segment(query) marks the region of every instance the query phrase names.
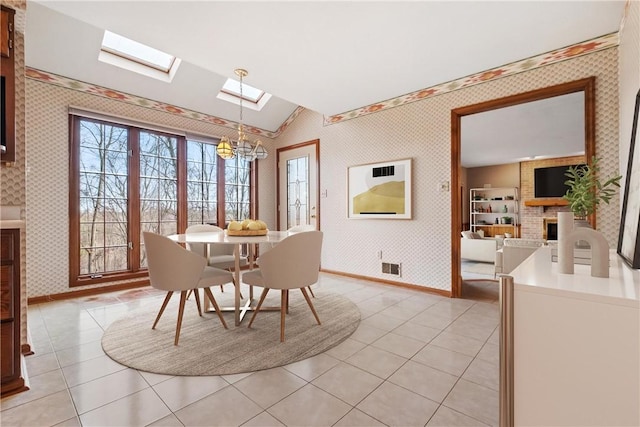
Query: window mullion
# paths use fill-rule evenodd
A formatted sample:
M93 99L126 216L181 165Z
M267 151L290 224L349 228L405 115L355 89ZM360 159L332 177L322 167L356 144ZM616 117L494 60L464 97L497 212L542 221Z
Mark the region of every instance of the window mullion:
M80 195L80 118L71 115L69 121L70 125L69 128L72 133L70 156L70 163L69 214L70 223L69 230L70 248L69 253L70 257L69 270L69 285L74 286L80 273L80 220L81 216Z
M177 143L177 212L178 218L177 229L180 234L187 228L188 219L187 188L187 167L186 138L179 135Z
M139 248L141 240L140 229L141 229L140 210L140 152L139 137L140 133L138 128L129 127L129 139L128 143L129 151L129 185L128 210L129 220L128 228L129 242L133 244L128 251L130 270L137 271L141 269L140 251Z
M253 161L250 165L249 178L250 185L250 189L249 193L250 195L249 201L250 211L253 218L259 218L258 201L257 195L258 193L258 185L257 181L258 167L258 161Z
M226 160L220 158L217 162L217 223L220 228L226 228L226 213L225 190L225 166Z

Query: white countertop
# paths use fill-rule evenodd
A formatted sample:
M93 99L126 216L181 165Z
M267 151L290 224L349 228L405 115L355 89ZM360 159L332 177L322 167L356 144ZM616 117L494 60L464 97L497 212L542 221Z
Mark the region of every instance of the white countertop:
M633 307L640 307L640 270L632 270L614 250L610 250L610 261L609 278L591 277L590 272L591 265L575 265L574 274L558 274L558 264L551 261L551 247L542 247L508 275L513 277L516 288L527 291L548 293L563 296L579 298L632 306Z

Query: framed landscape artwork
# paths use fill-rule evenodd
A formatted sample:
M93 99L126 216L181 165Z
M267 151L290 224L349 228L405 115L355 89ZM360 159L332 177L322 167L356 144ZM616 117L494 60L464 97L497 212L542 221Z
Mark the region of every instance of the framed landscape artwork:
M632 268L636 269L640 268L640 127L638 123L639 119L640 101L640 89L636 97L629 156L626 177L619 236L617 252Z
M348 218L411 219L412 209L411 199L412 177L412 158L399 160L359 165L348 167L347 178L348 204Z

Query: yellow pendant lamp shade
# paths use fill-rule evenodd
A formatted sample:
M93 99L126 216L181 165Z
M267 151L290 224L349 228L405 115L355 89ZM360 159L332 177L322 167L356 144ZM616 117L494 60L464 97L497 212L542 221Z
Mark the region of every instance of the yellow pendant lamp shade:
M230 142L228 138L226 137L222 137L222 138L218 144L216 149L217 153L221 158L226 159L232 159L234 156L234 151Z

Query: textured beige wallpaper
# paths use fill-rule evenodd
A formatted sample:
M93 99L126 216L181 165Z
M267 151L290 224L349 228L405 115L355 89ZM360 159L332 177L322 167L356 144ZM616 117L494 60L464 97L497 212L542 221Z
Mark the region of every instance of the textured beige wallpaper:
M324 127L322 115L306 110L276 141L279 147L320 138L321 188L327 190L327 197L321 199L321 226L324 236L322 265L325 269L447 290L451 289L450 197L458 197L458 191L439 192L440 183L451 181L450 143L451 139L450 111L454 108L596 75L596 151L603 158L602 165L605 174L618 169L618 56L617 47L606 50L427 99L422 101ZM346 170L349 165L413 157L413 220L346 219ZM599 211L598 227L614 247L619 223L618 203L617 199ZM381 249L384 262L402 262L402 278L383 274L377 254Z
M182 129L206 135L234 137L234 130L129 104L27 79L26 90L27 157L28 161L26 184L27 188L26 196L27 244L29 248L27 256L28 296L33 297L68 292L69 247L68 232L69 227L68 212L69 152L68 107L72 106L100 111L109 114L128 117L146 123L153 123L176 129ZM270 227L275 228L273 201L275 199L273 181L275 156L273 152L271 157L259 162L259 202L260 216ZM262 138L267 149L272 152L273 140ZM104 284L72 288L74 290L105 286Z

